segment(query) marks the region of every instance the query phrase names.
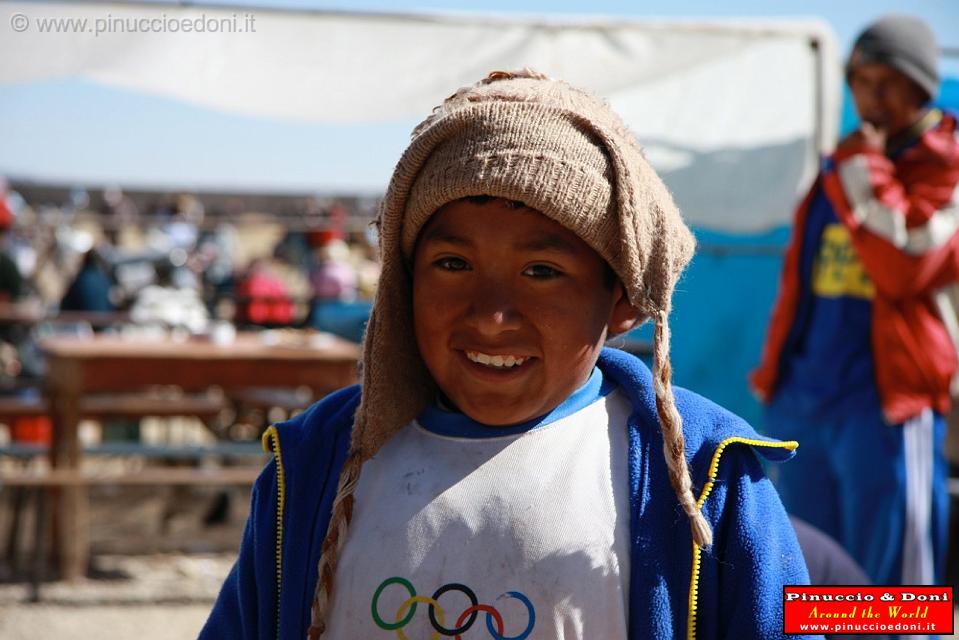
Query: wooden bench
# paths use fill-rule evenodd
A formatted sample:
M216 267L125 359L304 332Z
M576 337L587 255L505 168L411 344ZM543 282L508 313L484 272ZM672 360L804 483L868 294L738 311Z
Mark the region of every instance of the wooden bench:
M230 392L229 397L241 407L247 407L265 410L278 408L287 412L302 411L312 405L316 399L308 388L295 389L266 387L251 387Z
M172 459L198 461L213 457L223 458L266 457L259 442L229 442L225 441L204 445L173 446L169 445L153 445L136 442L106 442L82 448L84 456L111 456L144 458L154 460L167 460ZM49 448L44 444L24 443L11 443L0 447L0 456L26 460L44 456L49 452Z
M113 473L97 473L81 472L70 469L45 469L41 471L26 471L14 474L0 474L0 489L8 487L24 490L35 490L37 494L35 528L35 538L36 543L30 580L29 602L40 602L40 586L44 580L48 553L50 516L47 490L69 486L199 486L252 486L261 471L261 467L226 467L210 468L200 467L182 468L146 468L135 472ZM18 535L14 530L11 535Z
M112 473L98 473L82 472L66 469L45 469L41 471L26 471L0 474L0 487L55 488L66 486L143 486L147 485L184 486L194 485L201 486L251 486L261 471L261 467L241 466L239 467L195 467L145 468L134 472Z
M203 419L213 419L227 406L222 395L204 393L200 394L166 395L146 392L121 394L100 394L83 397L81 403L81 412L84 417L97 419L112 418L138 418L152 416L158 417L193 416ZM49 415L50 409L47 399L39 395L0 396L0 420L22 417L31 417Z
M49 491L74 487L111 486L251 486L260 472L265 455L259 442L217 442L207 446L165 446L147 445L137 442L108 442L83 449L84 455L109 456L198 462L212 458L258 458L255 464L236 467L151 467L117 473L91 473L68 468L24 469L0 474L0 492L13 490L14 510L6 556L13 563L22 523L20 515L29 493L36 493L36 540L34 564L31 579L31 600L39 601L39 587L45 572L49 539ZM80 415L94 419L193 416L201 419L207 426L222 413L228 402L222 393L171 394L150 391L142 392L93 394L81 398ZM51 414L49 400L38 393L0 397L0 422ZM25 460L44 457L50 452L47 445L15 442L0 448L0 455Z

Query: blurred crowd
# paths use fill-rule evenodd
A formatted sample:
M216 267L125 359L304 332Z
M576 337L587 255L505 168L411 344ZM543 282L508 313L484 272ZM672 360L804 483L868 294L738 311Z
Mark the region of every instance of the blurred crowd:
M8 311L2 326L0 353L4 377L39 375L26 335L45 330L78 332L115 329L118 322L181 335L207 335L216 324L231 324L237 328L309 328L331 332L359 341L379 274L373 226L339 201L317 206L295 226L255 211L235 216L209 216L199 198L184 194L164 196L144 207L119 189L106 189L95 198L82 189L72 190L62 204L31 203L6 183L0 183L0 306Z

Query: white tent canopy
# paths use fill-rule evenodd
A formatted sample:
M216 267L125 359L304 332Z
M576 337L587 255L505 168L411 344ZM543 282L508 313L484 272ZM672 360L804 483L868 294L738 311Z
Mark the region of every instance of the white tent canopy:
M307 12L149 4L0 2L0 20L13 28L0 39L0 84L59 78L80 78L116 87L141 90L231 112L327 124L380 122L423 116L454 88L476 80L491 70L531 67L605 95L636 133L692 223L730 231L756 231L786 222L793 204L814 173L819 153L827 149L836 134L839 96L838 70L832 33L820 22L543 21L476 17Z

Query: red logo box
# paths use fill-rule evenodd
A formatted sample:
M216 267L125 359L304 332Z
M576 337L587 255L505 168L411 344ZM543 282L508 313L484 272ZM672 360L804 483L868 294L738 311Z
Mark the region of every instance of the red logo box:
M847 585L837 586L812 586L786 585L783 590L785 634L827 634L836 635L849 634L868 635L873 634L950 635L954 633L954 619L953 615L954 597L952 586L916 586L912 585L880 586Z

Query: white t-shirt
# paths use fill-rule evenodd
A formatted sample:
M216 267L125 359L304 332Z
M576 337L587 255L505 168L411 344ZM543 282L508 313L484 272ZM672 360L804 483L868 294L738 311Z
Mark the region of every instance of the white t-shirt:
M364 465L356 492L353 522L339 560L328 637L334 640L418 639L451 637L457 628L463 640L486 638L533 639L624 639L628 636L629 524L626 422L631 408L623 392L615 391L562 418L518 434L481 437L446 435L424 428L422 419L406 426Z

